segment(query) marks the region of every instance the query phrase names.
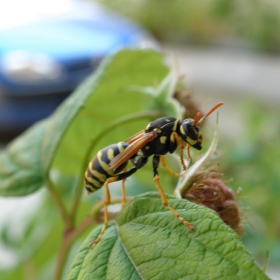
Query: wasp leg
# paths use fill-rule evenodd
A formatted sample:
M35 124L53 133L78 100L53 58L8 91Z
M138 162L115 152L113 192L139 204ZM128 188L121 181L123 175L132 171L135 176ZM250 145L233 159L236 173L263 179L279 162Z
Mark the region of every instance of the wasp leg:
M173 214L176 218L186 226L188 227L190 231L194 231L194 227L187 221L182 217L181 218L180 214L175 211L169 204L165 194L159 182L159 176L158 171L157 171L160 159L160 157L156 155L153 158L154 179L156 186L160 194L162 202Z
M166 161L164 156L161 156L160 159L163 167L172 175L176 177L182 177L185 173L186 170L185 170L181 173L177 173L172 170L166 165Z
M122 181L122 208L123 208L126 202L126 195L125 182L126 178L125 177ZM124 171L125 172L128 170L125 168Z
M190 154L190 145L189 142L186 146L187 157L188 157L190 163L192 163L192 158Z
M175 132L172 132L171 137L171 139L175 139L177 144L180 149L180 160L183 167L183 170L186 170L187 168L185 164L183 155L184 153L184 145L182 140L179 135Z
M110 196L109 185L110 183L122 180L124 181L127 177L131 176L134 173L140 168L144 165L145 165L148 159L149 158L140 158L136 164L136 166L127 171L124 172L114 177L109 178L105 181L104 185L105 189L104 211L104 223L100 233L96 239L92 242L89 245L90 249L94 244L97 244L101 239L104 234L106 229L108 225L109 218L107 206L109 205L111 201ZM140 162L140 159L144 159L142 160Z
M107 227L109 218L108 217L108 211L107 207L110 203L110 193L109 189L108 184L112 182L117 181L117 177L112 177L108 179L107 179L105 183L104 182L105 192L104 209L104 223L100 233L96 239L88 245L90 249L93 245L98 243L101 239L103 235L104 234Z

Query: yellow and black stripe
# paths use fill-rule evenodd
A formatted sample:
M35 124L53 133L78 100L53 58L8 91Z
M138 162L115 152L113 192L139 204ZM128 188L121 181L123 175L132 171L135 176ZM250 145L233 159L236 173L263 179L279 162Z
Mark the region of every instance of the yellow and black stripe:
M107 179L115 176L125 168L127 164L127 162L123 164L118 168L114 171L109 165L113 158L114 158L128 147L129 144L123 142L119 142L119 143L111 145L99 151L95 157L91 160L85 173L84 184L86 188L88 194L97 190L102 187Z

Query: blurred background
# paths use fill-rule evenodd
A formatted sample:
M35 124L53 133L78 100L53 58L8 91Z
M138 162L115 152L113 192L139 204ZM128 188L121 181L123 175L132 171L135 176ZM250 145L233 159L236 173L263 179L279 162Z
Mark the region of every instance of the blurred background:
M216 0L187 1L179 0L130 0L72 1L68 0L50 1L36 1L26 0L20 1L10 0L0 4L0 139L2 148L14 137L24 130L34 122L49 115L64 98L90 73L96 68L103 57L120 47L130 47L153 48L164 52L168 62L172 65L177 61L185 83L201 110L205 111L221 100L226 104L220 109L218 159L220 163L220 171L224 173L224 178L235 191L242 187L238 200L243 210L243 219L245 235L241 240L261 266L265 263L267 251L269 254L269 266L268 273L272 279L280 279L280 203L279 143L280 135L280 95L278 91L280 86L280 3L275 0L238 1ZM0 198L0 215L9 217L14 210L12 199ZM21 199L22 209L26 209L33 197ZM13 262L5 258L7 267L12 267ZM7 239L7 232L2 231L2 239ZM20 205L17 199L17 210Z
M3 132L2 137L12 137L24 130L37 120L47 117L58 105L68 95L91 73L96 69L104 56L123 47L134 47L140 48L151 47L156 48L158 44L145 29L116 13L111 12L96 3L85 1L74 1L70 0L50 1L44 0L40 1L30 0L21 1L13 0L1 4L0 17L0 128Z

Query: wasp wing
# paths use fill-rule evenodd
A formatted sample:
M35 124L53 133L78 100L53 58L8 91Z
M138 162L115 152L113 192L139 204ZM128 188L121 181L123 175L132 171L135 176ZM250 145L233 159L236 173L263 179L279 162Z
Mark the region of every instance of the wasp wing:
M126 149L115 157L110 163L111 169L115 170L120 166L127 161L141 149L146 145L157 137L157 133L156 131L152 131L148 133L143 133L141 130L141 134L137 132L138 137L134 138L137 139L131 143ZM133 138L134 136L130 137Z
M124 142L131 144L137 140L141 138L145 135L144 130L142 130L140 131L134 135L130 137L123 141Z

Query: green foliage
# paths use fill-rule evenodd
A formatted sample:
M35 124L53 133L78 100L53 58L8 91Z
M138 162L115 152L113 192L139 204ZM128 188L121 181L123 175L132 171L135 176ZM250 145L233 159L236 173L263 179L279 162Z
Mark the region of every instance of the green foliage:
M180 279L209 279L209 277L217 279L268 279L254 263L252 257L241 244L237 235L218 218L215 212L201 206L168 195L170 205L195 227L195 232L190 232L187 227L180 223L162 203L158 193L148 193L137 197L127 203L118 216L115 224L111 224L100 242L90 249L88 245L92 240L96 239L101 229L100 227L92 231L81 247L75 259L68 280L85 279L167 279L173 280Z
M249 43L257 48L270 51L280 51L280 37L278 31L280 27L280 6L278 1L267 1L263 0L247 1L238 0L234 1L222 0L212 0L190 1L180 0L167 1L159 0L145 0L134 2L132 6L130 0L117 0L113 1L103 0L98 1L126 15L135 19L147 28L159 39L168 41L173 40L181 42L190 42L198 44L209 44L231 40L234 39L238 45L242 40L244 45Z
M41 148L42 136L46 126L47 122L44 121L37 124L31 129L26 132L4 151L0 154L0 195L7 196L22 196L33 192L39 189L44 184L41 175Z
M5 196L27 196L37 191L41 203L29 218L24 220L24 228L18 221L12 225L13 219L8 219L0 232L5 247L17 256L17 261L10 271L4 269L0 270L1 280L20 279L66 279L69 267L77 250L88 231L93 228L103 206L103 201L95 202L101 196L99 192L87 199L83 198L83 175L89 161L100 148L127 138L145 127L147 122L159 116L172 115L181 118L183 112L177 101L172 97L177 83L177 75L175 71L168 71L160 54L152 51L122 50L106 59L97 71L82 84L57 110L52 116L34 126L11 143L0 155L0 195ZM138 236L139 225L148 235L154 231L154 235L143 239L151 244L157 239L167 255L169 251L169 241L174 241L175 250L170 251L170 261L166 263L168 268L172 267L172 263L178 262L175 269L182 265L182 273L190 273L188 264L192 265L192 269L198 273L208 272L216 276L219 270L211 268L215 264L223 264L219 274L223 271L245 273L265 278L252 259L237 239L236 235L216 217L211 210L202 208L180 199L170 199L173 206L178 209L198 229L193 233L188 233L188 229L179 222L162 204L158 193L139 197L126 205L117 218L117 225L112 224L106 231L104 238L89 252L86 244L98 234L100 227L96 228L84 242L75 262L82 263L86 266L86 271L95 270L88 262L96 258L98 268L97 272L103 269L99 262L106 250L112 250L112 241L118 239L118 250L110 255L110 261L117 263L125 256L119 238L131 253L141 243L141 235ZM152 178L151 167L138 171L127 184L139 192L155 188ZM165 256L157 255L158 251L153 251L132 258L140 268L144 256L153 260L157 259L157 266L152 268L145 267L145 280L164 272ZM160 170L161 180L172 191L175 187L174 178ZM200 269L202 253L206 256L208 266ZM74 279L79 270L79 266L74 264L71 274ZM119 203L120 199L112 195L112 203ZM19 216L20 209L16 210L12 216ZM156 224L161 230L153 231ZM13 238L15 230L18 234ZM178 255L179 247L182 253Z
M253 99L241 102L243 103L236 107L236 113L242 121L242 128L240 132L236 137L229 139L220 145L226 156L221 159L221 164L225 173L228 178L233 178L232 184L236 189L241 187L240 202L241 206L250 208L243 213L247 220L244 221L246 234L243 238L244 243L254 255L261 259L264 259L265 251L269 250L269 256L270 264L278 265L280 261L280 256L279 229L280 225L279 216L280 208L279 204L280 188L280 176L278 166L280 155L279 143L276 139L280 139L279 107L269 107Z

